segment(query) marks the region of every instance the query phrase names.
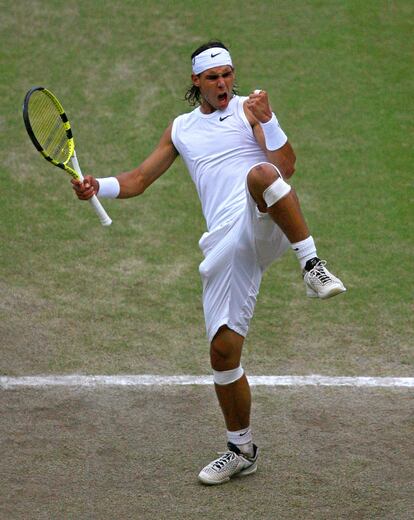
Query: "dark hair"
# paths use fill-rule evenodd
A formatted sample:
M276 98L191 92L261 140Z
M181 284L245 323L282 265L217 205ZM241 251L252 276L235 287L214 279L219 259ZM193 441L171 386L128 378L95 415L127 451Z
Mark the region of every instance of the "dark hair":
M195 106L201 103L200 98L201 100L201 94L199 88L193 84L187 91L184 98L191 106ZM210 41L200 46L193 52L191 56L191 61L198 55L204 51L211 48L218 47L222 48L228 51L228 49L221 41L217 40L210 40ZM236 88L233 88L233 94L237 94Z

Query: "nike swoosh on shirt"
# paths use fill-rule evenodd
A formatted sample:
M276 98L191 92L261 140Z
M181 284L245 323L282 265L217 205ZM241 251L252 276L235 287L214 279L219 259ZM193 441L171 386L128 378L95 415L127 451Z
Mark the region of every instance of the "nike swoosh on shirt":
M221 55L221 51L215 54L211 53L211 58L213 58L219 55L220 53Z
M229 115L222 117L219 118L219 119L221 122L228 118L232 116L234 114L229 114Z

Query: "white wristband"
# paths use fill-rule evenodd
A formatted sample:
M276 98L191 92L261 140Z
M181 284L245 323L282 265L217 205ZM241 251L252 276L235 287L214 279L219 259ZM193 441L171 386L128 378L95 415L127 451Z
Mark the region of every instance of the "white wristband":
M273 151L278 149L282 147L287 141L287 137L281 128L276 117L274 113L272 113L272 118L268 122L264 123L260 123L264 133L266 145L266 147L269 151Z
M118 180L114 177L109 177L105 178L97 178L99 185L98 196L105 198L117 198L120 192L120 185Z

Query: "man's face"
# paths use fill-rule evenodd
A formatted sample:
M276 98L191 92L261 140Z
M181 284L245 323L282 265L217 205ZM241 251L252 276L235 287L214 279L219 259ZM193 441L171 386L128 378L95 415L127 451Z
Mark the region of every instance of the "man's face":
M233 95L232 91L235 79L235 74L233 68L229 65L227 65L208 69L197 76L198 75L192 74L192 80L194 85L199 87L202 98L203 98L202 107L207 113L217 110L225 110L227 107Z

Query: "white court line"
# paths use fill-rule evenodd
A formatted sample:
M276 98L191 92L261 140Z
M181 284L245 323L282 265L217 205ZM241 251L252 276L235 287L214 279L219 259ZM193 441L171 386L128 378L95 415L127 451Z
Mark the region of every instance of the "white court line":
M157 386L180 385L211 385L213 381L212 376L202 376L180 375L175 376L149 375L75 375L28 376L16 377L0 376L0 389L4 390L18 388L38 388L62 386L81 387L122 386ZM317 375L310 375L306 376L247 376L251 386L322 386L337 387L346 386L351 387L414 388L414 377L333 377Z

